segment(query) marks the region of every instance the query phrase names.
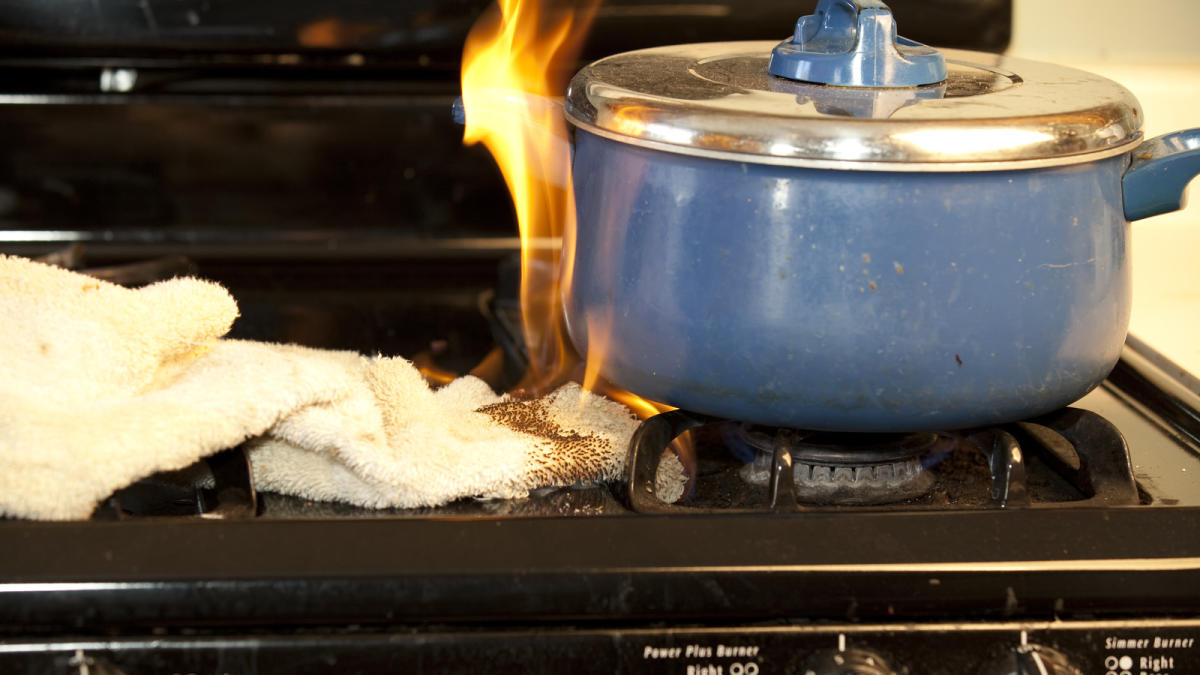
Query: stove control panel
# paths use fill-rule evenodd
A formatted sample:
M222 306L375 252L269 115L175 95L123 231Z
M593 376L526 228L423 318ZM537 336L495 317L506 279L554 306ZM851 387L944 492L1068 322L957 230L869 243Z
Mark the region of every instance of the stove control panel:
M1075 667L1067 656L1054 648L1027 643L1019 646L994 663L990 669L984 671L984 675L1083 675L1083 671Z
M657 673L665 675L1200 675L1200 618L1127 621L1062 621L1043 623L780 625L690 628L566 626L552 623L519 627L491 626L373 630L239 631L129 637L24 640L0 635L0 672L43 673L213 673L378 672L405 673Z
M1150 621L1065 621L1036 624L973 623L926 625L894 625L798 626L722 631L718 629L673 632L669 640L657 635L639 639L631 635L621 638L628 643L619 672L639 672L681 675L970 675L1200 675L1200 620L1167 619ZM753 655L748 661L732 654Z
M895 671L888 665L886 659L874 651L858 648L852 649L826 650L818 653L806 664L804 672L816 675L896 675Z

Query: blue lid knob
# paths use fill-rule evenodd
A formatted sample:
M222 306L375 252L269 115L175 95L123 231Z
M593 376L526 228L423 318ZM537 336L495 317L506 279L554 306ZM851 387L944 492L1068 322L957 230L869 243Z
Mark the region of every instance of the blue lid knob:
M781 43L773 49L768 68L770 74L790 79L839 86L862 87L912 87L945 81L947 74L944 56L935 49L897 35L895 21L888 7L879 0L819 0L815 13L798 19L793 39Z

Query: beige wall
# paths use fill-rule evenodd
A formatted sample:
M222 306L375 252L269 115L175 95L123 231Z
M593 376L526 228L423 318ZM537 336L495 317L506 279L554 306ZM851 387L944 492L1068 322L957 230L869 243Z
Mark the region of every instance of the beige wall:
M1200 125L1200 0L1014 0L1014 36L1008 52L1012 55L1077 66L1121 82L1137 96L1145 111L1147 137ZM1132 228L1133 308L1131 331L1195 374L1200 372L1200 189L1200 178L1191 185L1192 204L1182 211L1135 222Z
M1009 52L1043 60L1095 63L1112 62L1200 62L1200 0L1014 0L1014 35Z

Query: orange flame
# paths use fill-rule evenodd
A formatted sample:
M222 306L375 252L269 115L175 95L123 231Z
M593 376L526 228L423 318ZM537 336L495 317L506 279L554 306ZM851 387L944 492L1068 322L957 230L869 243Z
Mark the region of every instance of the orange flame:
M642 419L650 417L660 413L674 410L674 407L642 398L625 390L613 387L604 389L603 393L629 408Z
M519 387L536 392L555 386L567 378L580 360L568 341L562 317L561 291L569 288L572 269L561 262L573 260L575 206L571 180L570 150L560 97L576 55L600 1L579 0L572 6L540 7L537 0L499 0L497 5L474 25L465 43L461 78L463 107L466 114L464 144L483 143L499 166L512 197L519 226L522 251L521 297L523 332L529 356L529 371ZM671 408L647 400L598 380L598 366L606 349L599 338L590 348L583 385L586 390L596 389L626 405L643 418ZM597 327L592 334L603 337L608 331Z
M462 73L462 94L466 118L464 143L484 143L499 165L513 199L519 226L522 251L521 298L523 331L531 365L523 384L534 391L558 384L576 359L566 338L559 295L566 274L561 269L561 244L575 227L575 206L571 188L570 153L559 94L565 89L566 73L556 69L571 66L598 2L589 0L577 12L567 8L545 13L534 0L498 0L498 10L484 15L473 27L465 44Z

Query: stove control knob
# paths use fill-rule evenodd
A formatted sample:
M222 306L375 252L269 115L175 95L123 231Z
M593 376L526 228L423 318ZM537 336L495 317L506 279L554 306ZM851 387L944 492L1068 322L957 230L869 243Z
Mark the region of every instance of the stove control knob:
M1067 656L1055 649L1040 645L1028 644L1015 648L1004 658L985 671L985 675L1083 675L1082 671L1071 663Z
M889 665L883 657L872 651L859 648L853 648L842 650L832 650L818 653L807 662L803 671L803 675L896 675L896 671Z

